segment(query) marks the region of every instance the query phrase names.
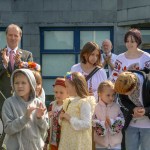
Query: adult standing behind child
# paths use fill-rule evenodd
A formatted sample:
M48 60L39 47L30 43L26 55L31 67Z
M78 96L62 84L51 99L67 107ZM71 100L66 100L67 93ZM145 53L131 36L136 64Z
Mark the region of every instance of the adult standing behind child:
M141 34L140 30L134 28L132 29L131 29L125 34L124 39L125 44L127 49L127 51L117 56L116 62L115 63L115 67L113 71L111 76L111 80L114 82L117 78L120 73L124 71L131 70L140 70L145 68L143 67L150 68L150 54L139 49L140 44L142 43Z
M101 60L100 49L98 45L94 42L87 42L83 47L80 54L80 63L76 64L75 65L71 67L71 72L78 72L82 73L85 77L88 77L92 71L96 69L97 71L89 78L87 82L88 84L88 88L90 95L94 95L95 98L98 99L97 90L98 86L101 82L106 80L107 78L106 72L105 71L102 67Z
M91 120L95 105L95 99L93 96L89 96L86 80L82 74L78 72L76 72L70 73L70 72L66 74L65 81L66 86L69 96L69 98L64 101L63 106L63 110L61 114L60 113L61 134L59 146L58 150L91 150L92 148L92 129Z
M13 71L19 67L20 62L25 61L23 62L33 61L32 53L28 51L20 49L19 46L19 44L21 40L22 35L22 31L20 27L18 25L14 24L11 24L7 27L6 32L6 38L7 44L6 48L2 49L0 52L0 90L4 95L6 98L10 97L12 93L11 92L10 77Z
M56 78L54 85L53 84L54 90L54 94L55 100L51 102L48 108L49 117L50 121L50 127L48 131L48 135L45 142L44 150L47 150L48 143L49 144L49 148L48 149L51 150L58 150L58 147L60 139L61 129L59 124L58 121L59 116L62 110L63 104L63 99L64 101L67 97L68 99L68 95L65 83L65 78Z
M124 38L124 42L126 46L127 50L127 51L117 56L115 64L115 67L113 71L112 70L112 75L110 76L110 80L114 82L115 82L119 74L125 71L130 70L141 70L145 68L145 67L150 69L150 54L139 49L139 47L142 42L141 34L140 30L136 29L137 28L132 28L125 34ZM122 146L122 150L125 150L125 146L124 137L123 139ZM121 108L124 114L125 110ZM122 131L124 132L124 130ZM122 134L124 135L124 133Z
M13 88L14 92L13 96L12 96L6 100L5 101L2 110L2 117L4 125L4 130L7 135L7 137L6 146L7 150L42 150L44 146L44 142L43 139L48 127L48 122L47 124L48 119L46 113L46 108L40 100L36 98L36 91L35 93L36 83L35 78L32 72L28 69L18 69L13 72L13 73L11 77L11 84Z
M113 48L113 46L110 40L109 39L105 39L102 43L102 49L103 53L101 55L101 59L102 63L107 75L107 77L108 79L111 74L115 66L115 62L117 57L117 55L111 52Z
M136 71L128 72L128 71L120 74L117 79L115 83L115 90L118 94L119 92L120 101L123 106L127 111L124 112L125 118L125 141L126 149L129 150L139 150L139 147L141 147L141 150L149 150L150 148L149 146L150 142L150 92L150 73L146 76L145 72L143 75L143 71Z
M94 139L96 146L96 150L121 150L122 135L121 131L123 127L124 123L124 120L123 115L118 104L115 103L115 97L114 84L110 81L105 81L101 83L100 84L98 88L99 101L95 108L95 110L93 116L94 137Z

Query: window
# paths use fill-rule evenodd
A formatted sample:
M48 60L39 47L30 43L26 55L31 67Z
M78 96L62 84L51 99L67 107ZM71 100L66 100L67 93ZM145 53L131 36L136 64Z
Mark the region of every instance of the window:
M142 42L141 49L150 53L150 29L146 28L142 28L141 30L142 38Z
M5 29L7 28L0 28L0 48L4 48L6 45L6 38Z
M113 27L84 27L69 27L67 28L40 28L40 36L41 40L40 49L42 70L43 84L43 85L46 95L53 95L53 90L52 86L54 83L55 78L59 76L59 77L64 76L67 71L70 71L71 66L79 62L79 57L80 51L85 43L89 41L93 41L100 45L101 48L102 41L107 38L108 39L109 39L113 42Z

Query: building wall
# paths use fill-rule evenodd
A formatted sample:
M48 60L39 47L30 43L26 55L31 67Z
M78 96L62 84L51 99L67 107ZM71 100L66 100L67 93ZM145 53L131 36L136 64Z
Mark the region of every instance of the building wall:
M43 27L68 26L115 26L115 24L117 17L117 0L83 0L85 1L78 0L72 1L74 0L4 0L6 1L0 0L0 27L5 27L11 23L15 23L22 27L23 31L23 48L26 49L31 50L33 54L35 61L39 62L40 56L40 44L39 27Z
M23 31L23 48L32 51L35 61L40 62L40 44L39 27L54 27L58 26L62 27L62 26L66 27L71 26L114 26L114 47L115 53L119 53L125 50L123 40L124 34L129 28L132 24L145 23L150 23L150 1L148 0L88 0L4 0L0 0L0 27L5 27L11 23L15 23L22 27Z
M123 52L126 49L123 42L123 37L126 31L131 27L150 27L150 1L148 0L118 0L117 3L117 34L116 32L117 38L116 37L117 41L116 47L120 50L118 51L119 53L121 49Z

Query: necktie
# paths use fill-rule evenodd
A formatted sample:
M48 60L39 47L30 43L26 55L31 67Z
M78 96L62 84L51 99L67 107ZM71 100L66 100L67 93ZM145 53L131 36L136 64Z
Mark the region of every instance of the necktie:
M14 62L15 64L14 55L14 51L12 50L11 49L9 57L12 70L14 70Z

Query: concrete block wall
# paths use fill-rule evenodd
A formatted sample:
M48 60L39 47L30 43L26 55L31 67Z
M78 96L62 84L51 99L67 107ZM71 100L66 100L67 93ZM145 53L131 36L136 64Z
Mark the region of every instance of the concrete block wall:
M117 3L117 21L118 25L127 25L139 23L145 23L149 22L150 16L150 1L148 0L118 0Z
M15 23L22 27L23 31L23 48L32 51L35 61L40 62L40 32L39 27L54 27L83 26L114 26L114 47L115 53L122 53L125 49L123 41L124 33L129 29L132 24L150 22L150 0L4 0L0 0L0 27L7 27L10 23Z
M0 27L6 27L10 24L13 23L17 24L22 27L23 31L23 49L26 49L32 51L35 61L39 62L40 60L40 35L39 27L64 26L114 26L116 25L117 15L117 0L61 0L4 0L6 1L0 0Z
M121 42L124 37L125 32L133 25L138 25L142 26L142 25L146 24L147 27L150 27L150 1L148 0L118 0L117 3L117 28L118 32L116 33L117 35L117 39L118 43L116 45L117 48L120 49L125 49L124 43Z

